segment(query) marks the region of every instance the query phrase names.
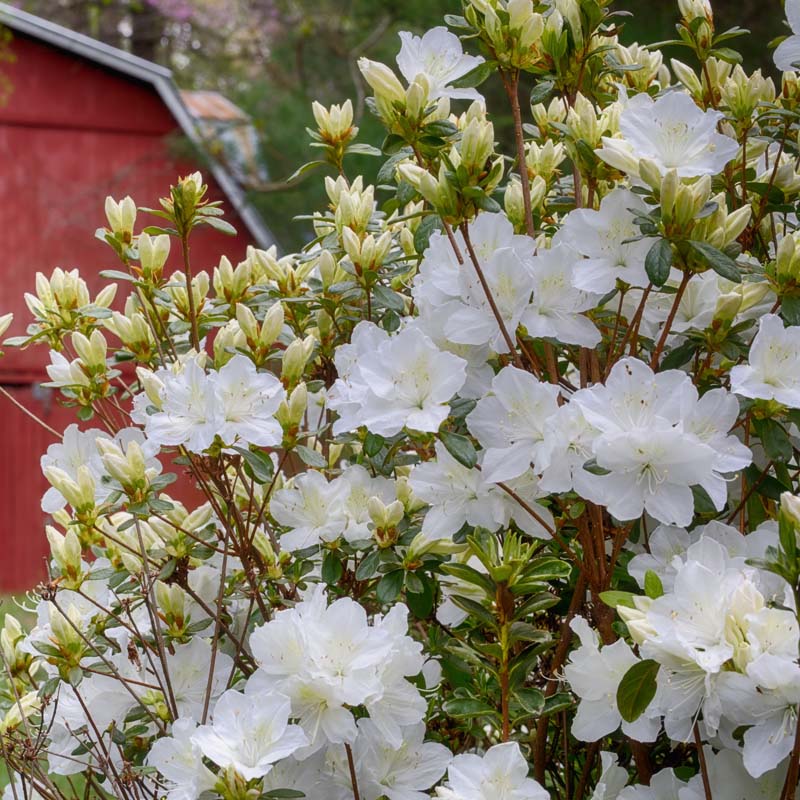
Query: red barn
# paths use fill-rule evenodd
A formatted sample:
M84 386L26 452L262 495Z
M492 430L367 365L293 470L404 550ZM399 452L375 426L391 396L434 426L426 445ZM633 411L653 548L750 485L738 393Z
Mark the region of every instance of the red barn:
M109 247L94 238L94 229L104 224L104 197L131 195L139 205L154 207L178 176L196 170L198 165L176 160L169 141L179 134L201 145L200 133L168 70L0 2L0 25L11 30L13 63L0 62L0 69L11 83L11 94L0 108L0 253L3 279L0 283L0 313L13 311L16 317L8 335L23 334L30 319L22 294L33 290L36 271L49 275L56 266L68 269L78 267L93 294L105 281L99 277L100 270L119 267ZM43 577L46 547L40 498L47 485L39 470L38 460L54 437L6 399L0 396L0 440L4 452L0 468L0 593L27 590ZM205 227L193 237L192 260L195 270L212 270L224 252L235 263L243 258L248 243L267 248L273 237L229 171L217 161L203 167L212 200L223 200L226 216L240 233L234 240ZM43 346L20 351L9 347L0 362L0 385L58 432L75 420L73 411L59 407L55 393L38 385L46 379L47 348ZM170 267L177 270L180 254L173 252Z

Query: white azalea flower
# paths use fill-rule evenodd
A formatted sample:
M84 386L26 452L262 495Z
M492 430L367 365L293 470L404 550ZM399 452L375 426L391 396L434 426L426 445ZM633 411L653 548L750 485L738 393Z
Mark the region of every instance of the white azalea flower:
M366 800L377 800L383 796L391 800L428 800L427 790L441 778L452 758L452 754L444 745L433 742L424 742L425 726L421 723L402 730L402 743L398 746L385 740L371 719L361 719L358 723L358 735L353 746L353 754L360 796ZM340 753L336 765L344 789L342 799L353 797L349 771L344 755Z
M442 800L549 800L549 794L535 780L528 778L528 765L516 742L509 742L493 746L482 756L469 753L457 755L448 768L448 779L445 786L437 788L437 796Z
M223 423L222 411L216 398L212 377L206 374L199 357L187 360L182 369L176 373L169 369L160 369L156 375L162 382L161 398L162 406L156 413L143 415L142 420L148 440L167 446L185 445L191 452L200 453L212 444Z
M617 706L616 694L619 684L627 671L639 661L627 643L621 639L601 649L598 635L582 617L575 617L569 625L580 639L581 646L572 652L564 673L572 691L581 698L577 713L573 721L571 731L576 738L582 741L596 741L613 732L622 724L623 733L635 740L645 742L654 741L660 729L660 720L642 715L633 723L623 721Z
M628 777L627 770L618 765L618 757L613 753L604 751L600 753L601 759L601 774L592 794L590 800L617 800L621 791L627 782Z
M367 331L357 338L356 333L361 328L378 328L371 323L363 322L356 327L350 349L335 357L339 377L329 393L329 409L342 412L334 425L334 433L347 432L363 425L372 432L382 436L394 436L405 427L420 431L435 432L449 413L448 403L464 383L466 376L466 361L450 353L441 352L419 328L409 327L391 337Z
M779 316L769 314L759 319L759 329L751 345L748 364L733 366L730 374L732 391L741 396L768 400L773 399L792 408L800 408L800 326L792 326L785 328Z
M285 396L285 390L276 376L266 372L258 372L252 361L244 355L236 354L218 371L214 389L222 409L222 421L217 433L226 445L241 442L261 446L279 446L284 435L281 426L274 417Z
M640 785L628 786L622 790L618 796L618 800L680 800L680 790L687 785L684 781L680 780L672 769L663 769L651 777L650 786Z
M594 307L598 296L575 288L575 273L582 259L579 253L564 243L556 243L548 250L542 250L533 259L533 300L522 315L521 321L531 337L555 339L565 344L573 344L593 348L599 343L601 336L593 322L581 313Z
M542 383L529 373L512 366L507 366L496 375L492 382L491 392L479 400L475 408L466 418L468 428L485 450L482 465L482 473L485 480L492 482L502 482L519 476L529 469L532 462L536 468L549 419L558 411L558 388L550 384Z
M320 472L310 470L296 477L291 485L277 491L270 500L270 513L279 524L292 529L281 536L281 548L291 552L334 540L343 535L348 526L345 504L348 486L337 479L329 483Z
M429 30L421 37L406 31L400 32L401 48L396 60L401 73L410 84L420 75L424 76L429 86L429 100L436 100L443 96L453 99L482 99L476 89L454 89L450 84L465 75L484 61L483 57L464 54L460 39L442 25Z
M654 240L648 237L630 242L642 235L635 222L631 209L647 214L647 207L640 197L627 189L616 188L602 199L599 210L587 209L576 209L567 215L563 226L558 233L558 240L566 243L586 258L576 263L573 273L573 285L583 291L604 294L614 289L618 280L632 286L644 288L650 283L644 266L645 258Z
M689 95L673 90L655 101L646 93L637 94L624 105L619 124L621 138L602 137L603 147L595 152L601 159L624 172L638 175L638 161L643 158L653 162L662 174L674 169L680 178L690 178L705 175L718 175L738 152L739 146L735 140L717 132L717 125L725 116L716 110L702 111Z
M397 677L394 662L399 661L399 672L407 676L406 668L420 670L423 662L418 646L404 633L398 636L392 627L404 614L404 605L396 606L390 623L369 625L364 608L349 598L341 598L328 606L324 589L318 585L294 608L277 613L274 619L252 632L250 643L259 668L248 681L247 690L249 694L268 690L281 692L291 698L292 712L308 735L310 744L303 754L315 751L327 743L353 742L356 735L355 721L349 707L380 701L386 689ZM409 724L419 722L426 707L423 700L421 712ZM390 726L382 726L385 735Z
M156 740L151 747L147 759L147 764L156 768L168 784L167 800L196 800L203 792L212 790L216 782L216 776L203 763L201 749L193 738L198 723L193 718L179 718L173 723L170 736L166 736Z
M270 772L274 763L291 755L309 742L300 726L289 724L290 702L288 698L276 693L259 694L257 699L234 690L227 690L214 705L212 724L199 726L192 737L204 756L222 768L232 767L247 780L262 777Z
M694 502L690 486L699 485L706 490L718 509L723 508L728 490L719 470L745 461L744 454L738 451L728 459L726 432L717 431L702 438L685 425L685 419L698 405L697 391L685 373L674 370L654 374L648 366L636 359L626 358L616 363L605 384L576 392L571 401L579 406L586 420L601 432L592 446L597 463L607 474L586 476L589 499L607 506L612 515L622 520L635 519L646 511L662 523L686 526L692 521Z
M435 444L436 459L414 466L408 482L417 498L431 505L423 520L422 534L431 539L450 538L465 524L494 531L506 526L513 519L523 531L538 538L546 538L548 534L540 521L536 519L514 498L501 488L488 482L482 472L476 468L467 468L450 455L440 441ZM546 524L552 525L552 514L535 501L543 495L535 476L531 475L510 481L509 488L529 505Z
M779 44L773 55L774 61L778 69L785 72L796 70L795 63L800 62L800 0L786 0L784 9L792 34Z

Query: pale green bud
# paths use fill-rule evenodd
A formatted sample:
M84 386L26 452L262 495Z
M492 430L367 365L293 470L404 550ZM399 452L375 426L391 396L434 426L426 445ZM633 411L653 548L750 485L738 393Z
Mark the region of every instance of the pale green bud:
M137 212L136 204L130 196L127 196L117 203L110 195L105 199L105 213L111 230L117 238L128 243L132 242L133 228L135 223Z
M281 378L285 386L293 386L301 379L307 363L313 351L315 340L313 336L308 336L304 339L296 339L290 343L283 354Z
M61 534L54 526L47 525L45 529L52 557L59 568L63 576L73 582L77 581L82 573L82 549L77 536L73 530L69 529L66 534Z
M72 345L83 363L91 372L103 372L106 368L107 342L102 333L98 330L94 330L88 337L79 332L74 332L71 338Z
M328 143L334 144L351 139L357 135L358 128L353 126L353 107L351 102L348 98L342 105L332 105L327 109L315 100L312 104L312 110L318 129L321 138Z
M148 279L159 279L170 252L170 237L167 233L151 236L146 233L141 233L138 238L137 243L140 263L143 276Z
M373 90L377 99L389 104L396 103L404 104L406 98L404 88L392 70L384 64L363 57L358 59L358 67L367 83Z

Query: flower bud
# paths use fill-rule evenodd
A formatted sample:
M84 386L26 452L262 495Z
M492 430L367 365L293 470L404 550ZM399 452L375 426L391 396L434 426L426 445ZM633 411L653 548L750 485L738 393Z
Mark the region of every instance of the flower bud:
M162 234L151 236L145 232L138 236L137 244L142 275L148 280L158 281L161 277L162 272L170 253L170 238L168 234Z
M384 64L361 57L358 61L358 67L367 83L373 90L377 99L389 104L396 103L404 104L406 97L405 90L397 77L391 69Z
M301 379L307 363L313 352L315 341L313 336L308 336L304 339L294 339L283 353L281 380L287 388L294 386Z
M53 526L48 525L45 529L52 557L63 577L67 579L71 588L77 588L82 574L82 549L76 533L71 528L64 536Z
M131 243L133 235L133 229L137 213L137 209L135 203L131 197L127 196L117 203L110 195L105 199L105 211L109 226L113 234L120 240L126 243Z

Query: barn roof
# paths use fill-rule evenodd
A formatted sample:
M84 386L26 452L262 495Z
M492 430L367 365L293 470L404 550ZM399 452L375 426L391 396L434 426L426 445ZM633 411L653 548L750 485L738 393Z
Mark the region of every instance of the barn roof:
M173 79L171 70L9 5L0 1L0 24L20 33L81 57L124 75L149 84L154 88L187 137L197 146L203 149L203 139L194 117L187 108ZM259 213L249 202L244 191L227 167L209 155L209 167L214 178L258 245L265 248L277 242Z

